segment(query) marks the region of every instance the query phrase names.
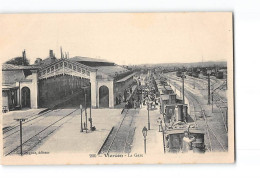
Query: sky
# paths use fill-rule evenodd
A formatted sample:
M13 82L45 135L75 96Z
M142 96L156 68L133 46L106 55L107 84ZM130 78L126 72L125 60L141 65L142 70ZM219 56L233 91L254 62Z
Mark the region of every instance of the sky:
M50 48L54 51L56 57L60 58L60 47L62 46L63 51L69 52L70 57L77 56L100 58L123 65L151 63L182 63L208 61L220 61L233 59L232 18L232 13L224 13L104 13L44 14L0 14L0 60L3 62L17 56L21 56L24 49L26 50L26 55L32 64L36 58L44 58L48 57Z

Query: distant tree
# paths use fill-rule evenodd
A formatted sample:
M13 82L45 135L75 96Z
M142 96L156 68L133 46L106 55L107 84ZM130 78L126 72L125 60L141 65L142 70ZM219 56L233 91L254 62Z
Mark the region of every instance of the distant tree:
M16 57L14 58L13 58L7 61L6 64L21 65L28 66L29 65L29 61L26 57L24 60L23 57Z

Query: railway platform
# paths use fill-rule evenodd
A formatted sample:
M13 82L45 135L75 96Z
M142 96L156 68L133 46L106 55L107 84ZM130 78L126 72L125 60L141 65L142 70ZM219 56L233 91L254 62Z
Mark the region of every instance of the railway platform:
M35 151L46 151L52 153L64 153L73 152L77 151L79 153L83 153L96 154L104 142L112 127L118 123L123 117L119 115L122 109L92 109L93 126L97 127L95 131L88 131L88 134L84 131L80 133L80 113L77 113L77 115L73 116L73 119L64 124L63 127L56 131L54 135L49 136ZM83 122L85 122L85 115L83 115ZM88 127L89 129L89 122ZM109 114L110 115L104 115ZM89 113L88 116L89 118Z
M150 122L150 130L148 130L146 140L146 154L149 155L155 155L164 154L163 140L163 136L162 132L159 132L158 117L162 118L162 117L159 110L159 106L155 106L157 107L153 110L149 110ZM138 115L136 117L135 123L136 129L132 147L131 153L144 153L144 138L142 132L142 130L144 126L148 127L148 113L146 105L144 105L140 110Z

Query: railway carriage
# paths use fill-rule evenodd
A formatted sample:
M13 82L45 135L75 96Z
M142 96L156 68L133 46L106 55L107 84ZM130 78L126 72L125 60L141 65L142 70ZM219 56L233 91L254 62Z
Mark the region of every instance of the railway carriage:
M182 76L182 72L181 71L177 71L176 74L177 77L181 77Z
M224 77L223 72L224 71L219 71L215 74L216 78L221 79L223 79L223 75Z
M193 72L192 75L193 77L198 78L199 76L199 72Z

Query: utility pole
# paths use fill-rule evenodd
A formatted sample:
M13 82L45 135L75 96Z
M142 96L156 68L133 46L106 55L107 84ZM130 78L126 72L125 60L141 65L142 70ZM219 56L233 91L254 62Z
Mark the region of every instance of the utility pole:
M208 74L208 104L210 104L210 74Z
M80 132L83 132L82 119L82 105L80 105L81 115L81 127Z
M91 131L93 126L92 123L92 106L91 93L91 82L90 85L90 116L89 120L90 124L90 129Z
M21 156L23 155L22 148L22 120L20 120L20 150L21 154L20 152Z
M184 78L186 77L183 73L182 78L182 93L183 97L182 95L183 100L183 104L185 104L185 100L184 91Z
M23 154L22 145L23 143L22 140L23 142L22 137L22 122L26 121L24 120L26 119L14 119L20 123L20 153L21 157Z
M84 98L85 112L85 120L86 122L85 127L84 131L85 129L87 134L87 86L83 86L82 88L84 92Z
M211 93L212 95L212 114L213 112L213 92Z
M85 129L86 127L86 134L87 132L87 90L86 88L85 95L85 116L86 124Z

